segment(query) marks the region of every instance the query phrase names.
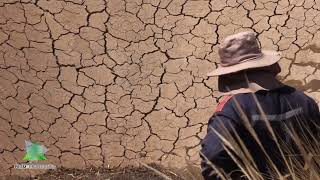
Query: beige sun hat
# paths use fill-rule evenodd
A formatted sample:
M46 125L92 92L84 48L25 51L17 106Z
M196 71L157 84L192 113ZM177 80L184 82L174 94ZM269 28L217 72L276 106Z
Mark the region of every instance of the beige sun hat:
M220 59L220 65L218 68L207 74L207 76L216 76L228 74L237 72L242 70L262 67L269 66L278 62L281 58L280 53L276 51L262 50L259 45L255 32L247 31L228 36L225 39L219 48L218 52Z

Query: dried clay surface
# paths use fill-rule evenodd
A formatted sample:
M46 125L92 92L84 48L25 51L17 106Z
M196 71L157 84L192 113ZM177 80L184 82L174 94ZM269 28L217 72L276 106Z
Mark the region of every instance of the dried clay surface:
M91 166L114 168L134 165L139 161L147 163L155 162L170 167L184 167L187 161L199 164L199 143L206 133L206 126L208 119L213 113L220 95L217 90L215 77L205 77L209 71L215 68L218 62L217 50L222 39L231 34L251 29L257 33L263 49L282 51L281 65L283 70L281 76L283 81L300 89L318 100L320 99L320 57L320 0L145 0L0 0L0 174L26 176L42 171L20 170L14 169L13 165L22 161L25 151L25 140L35 140L49 148L44 162L67 168L83 168Z

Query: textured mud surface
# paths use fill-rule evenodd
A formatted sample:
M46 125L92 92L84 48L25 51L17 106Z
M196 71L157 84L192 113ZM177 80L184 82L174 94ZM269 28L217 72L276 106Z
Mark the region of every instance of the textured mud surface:
M281 74L283 81L300 88L316 99L320 100L320 63L320 0L257 0L253 1L237 0L96 0L0 0L0 172L5 175L12 174L27 175L40 172L13 169L14 163L21 162L24 154L24 140L35 140L49 147L47 163L68 168L81 168L92 166L115 168L134 164L138 161L151 162L159 162L166 166L183 167L186 159L191 162L199 163L198 151L200 139L206 134L206 124L214 109L219 95L216 90L216 78L206 78L206 74L215 67L217 60L217 48L220 42L225 36L245 30L252 29L258 33L263 48L282 51L281 64L284 70Z

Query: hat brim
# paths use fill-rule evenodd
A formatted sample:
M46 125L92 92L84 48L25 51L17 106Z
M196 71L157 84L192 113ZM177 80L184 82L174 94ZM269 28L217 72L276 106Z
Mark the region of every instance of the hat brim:
M208 76L216 76L234 73L243 70L257 68L269 66L278 62L281 58L280 52L274 51L262 50L262 54L264 55L258 58L246 61L235 65L224 67L219 67L211 72L206 75Z

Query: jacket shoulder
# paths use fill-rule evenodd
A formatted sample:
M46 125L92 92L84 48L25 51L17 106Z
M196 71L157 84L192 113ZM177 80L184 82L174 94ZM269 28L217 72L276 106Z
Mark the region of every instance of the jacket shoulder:
M217 104L215 112L219 112L230 111L230 110L235 108L236 106L234 101L237 101L241 107L246 107L246 106L251 104L252 98L249 94L245 93L243 94L239 94L223 96L219 101L218 106Z
M222 111L222 110L227 103L229 102L232 97L232 95L227 95L222 97L221 97L219 101L219 102L216 107L215 112L219 112Z

